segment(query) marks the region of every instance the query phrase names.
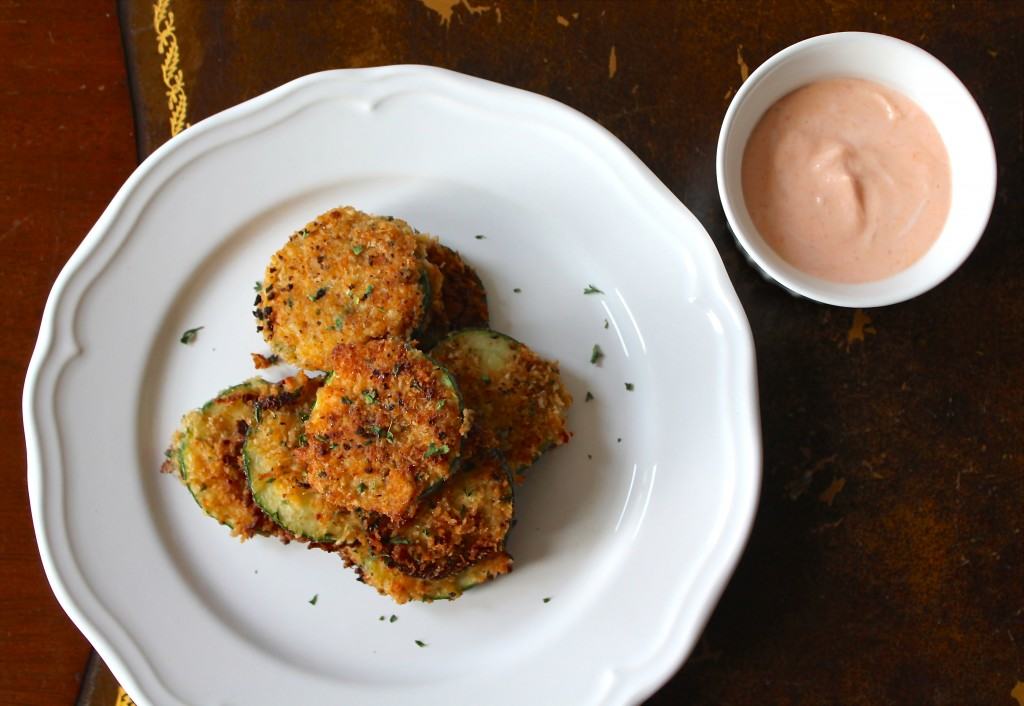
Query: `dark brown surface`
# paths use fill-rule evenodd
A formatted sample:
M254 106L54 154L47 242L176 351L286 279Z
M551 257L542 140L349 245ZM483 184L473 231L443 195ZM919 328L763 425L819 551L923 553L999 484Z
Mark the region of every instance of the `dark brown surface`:
M26 366L33 348L46 296L57 273L135 165L132 123L116 9L110 2L0 2L0 84L3 94L0 123L3 150L0 163L0 291L6 304L0 311L3 344L0 362L0 440L4 462L0 480L0 596L0 704L24 706L73 703L90 646L62 612L45 581L28 510L20 399Z
M1024 677L1024 404L1024 265L1022 192L1024 3L785 3L513 2L493 0L455 6L449 18L419 2L274 3L171 0L191 123L311 70L405 62L436 64L543 93L574 106L614 131L697 214L716 243L750 317L758 349L765 455L763 496L750 546L691 660L651 702L711 704L1014 704L1011 692ZM726 229L715 187L713 153L722 116L743 75L777 50L807 36L843 29L878 31L914 41L946 62L975 94L993 130L1000 167L999 193L991 224L974 255L947 283L911 302L862 314L794 299L759 278L742 258ZM15 457L0 481L14 502L3 504L0 559L5 570L0 621L0 703L69 703L87 649L45 589L26 510L18 393L47 290L57 271L131 168L130 133L115 21L96 5L0 4L5 102L0 274L12 300L2 316L10 337L2 358L4 439ZM135 90L140 154L147 154L168 138L168 107L153 30L153 0L123 2L123 25Z

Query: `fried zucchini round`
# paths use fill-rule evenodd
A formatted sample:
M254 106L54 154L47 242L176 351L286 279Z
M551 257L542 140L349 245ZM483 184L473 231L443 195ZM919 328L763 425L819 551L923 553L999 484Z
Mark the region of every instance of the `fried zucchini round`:
M172 439L164 470L176 473L188 489L200 507L209 515L232 530L232 535L245 539L255 534L287 536L256 505L249 490L242 464L241 450L249 427L253 422L255 404L260 397L273 394L276 386L259 378L253 378L226 390L200 408L186 414Z
M290 533L316 543L330 544L351 542L361 535L361 528L357 518L350 512L330 503L312 489L308 482L306 465L294 451L309 444L303 426L323 381L319 378L309 378L301 373L280 382L272 395L262 397L257 401L254 423L250 426L242 451L246 475L255 501L270 518Z
M443 285L433 293L435 305L431 312L431 317L423 338L424 345L430 347L450 332L466 328L487 327L489 323L489 313L485 289L475 270L467 264L457 252L440 243L435 239L422 236L426 245L426 258L443 277Z
M558 363L544 360L525 345L506 335L486 329L469 329L451 334L432 349L431 356L451 371L459 385L467 407L473 410L474 422L480 433L501 452L511 470L517 474L529 466L546 450L568 442L571 437L566 427L566 414L573 400L560 379Z
M495 454L472 460L473 468L460 470L437 491L424 501L411 521L399 526L385 520L376 518L368 522L367 533L371 548L390 566L409 576L427 579L439 579L461 571L485 557L504 550L505 540L512 525L514 513L514 497L509 475Z
M418 350L398 339L386 339L359 344L338 346L331 362L333 372L319 392L305 428L309 445L300 450L310 469L309 483L329 501L346 508L380 513L397 522L414 515L421 495L450 476L461 449L462 437L470 421L463 416L461 398L456 383L447 372Z
M482 559L458 573L444 578L432 580L410 577L387 565L383 558L364 545L355 545L342 548L341 552L347 566L355 566L360 581L376 589L380 594L389 596L397 603L402 604L411 601L455 600L466 591L512 570L513 560L506 552L498 552Z
M426 323L431 296L424 246L408 223L395 218L372 216L345 206L324 213L290 236L289 241L271 257L254 310L258 328L275 353L292 365L311 370L330 370L329 357L335 346L391 336L406 339L418 334Z

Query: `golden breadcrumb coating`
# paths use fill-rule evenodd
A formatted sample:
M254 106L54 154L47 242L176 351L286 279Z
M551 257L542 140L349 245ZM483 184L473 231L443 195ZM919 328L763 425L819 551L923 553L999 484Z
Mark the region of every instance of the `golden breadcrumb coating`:
M286 536L261 510L253 501L242 464L241 451L249 426L253 421L255 405L260 396L273 393L275 386L259 378L253 378L225 390L202 407L186 414L174 435L162 470L176 474L206 513L232 530L231 534L244 540L256 534Z
M328 210L289 237L288 243L271 257L254 309L258 328L275 353L288 363L310 370L330 370L330 354L338 344L357 343L390 336L406 339L417 333L426 322L431 296L424 245L406 222L398 219L368 215L349 207Z
M388 566L381 557L365 546L356 545L342 548L341 552L347 566L354 566L360 580L400 604L412 601L454 600L467 590L511 571L513 564L511 556L504 552L499 552L487 557L458 573L445 578L432 580L410 577Z
M395 521L413 516L422 493L448 478L459 455L465 425L458 388L449 374L418 350L395 338L337 347L330 365L334 371L320 391L305 427L308 446L300 450L310 469L309 483L329 501L346 508L380 513Z

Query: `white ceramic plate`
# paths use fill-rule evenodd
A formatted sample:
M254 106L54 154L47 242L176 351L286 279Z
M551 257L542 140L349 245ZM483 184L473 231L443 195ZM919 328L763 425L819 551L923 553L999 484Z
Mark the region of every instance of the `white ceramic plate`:
M744 546L759 495L760 451L753 348L749 328L716 251L699 222L623 145L596 124L559 103L521 91L433 68L393 67L323 73L300 79L202 122L165 144L131 176L58 278L46 309L24 392L31 508L45 570L60 602L134 698L141 704L617 704L641 700L669 677L692 647ZM340 203L401 217L458 249L482 273L495 326L559 361L575 400L569 421L576 438L538 463L518 496L518 524L509 540L516 571L451 603L395 605L358 582L335 556L258 538L242 545L200 511L177 481L156 472L178 417L225 386L254 374L247 354L266 350L250 316L254 285L271 253L312 216ZM177 342L185 328L205 326L192 347ZM595 342L607 353L601 367L589 363ZM584 296L591 282L606 294Z

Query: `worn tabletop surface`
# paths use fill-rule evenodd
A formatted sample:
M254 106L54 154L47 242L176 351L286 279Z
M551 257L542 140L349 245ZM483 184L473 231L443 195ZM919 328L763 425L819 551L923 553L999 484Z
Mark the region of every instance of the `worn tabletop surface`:
M0 356L0 430L10 461L0 473L0 568L0 705L73 703L90 648L56 604L42 574L28 513L19 394L47 292L59 269L137 162L188 124L313 70L398 63L435 64L545 94L581 110L620 137L703 222L718 248L750 319L757 347L764 440L764 486L750 545L691 659L650 702L715 704L1024 704L1024 221L1024 49L1024 2L712 2L706 3L478 0L240 2L188 0L138 0L121 3L0 2L3 158L0 162L0 280L8 305L0 313L7 341ZM747 73L776 51L810 35L853 29L886 33L915 42L949 65L973 92L992 128L999 162L999 188L991 223L971 259L942 286L906 304L855 312L796 299L761 279L745 262L726 228L715 185L714 151L723 112Z

